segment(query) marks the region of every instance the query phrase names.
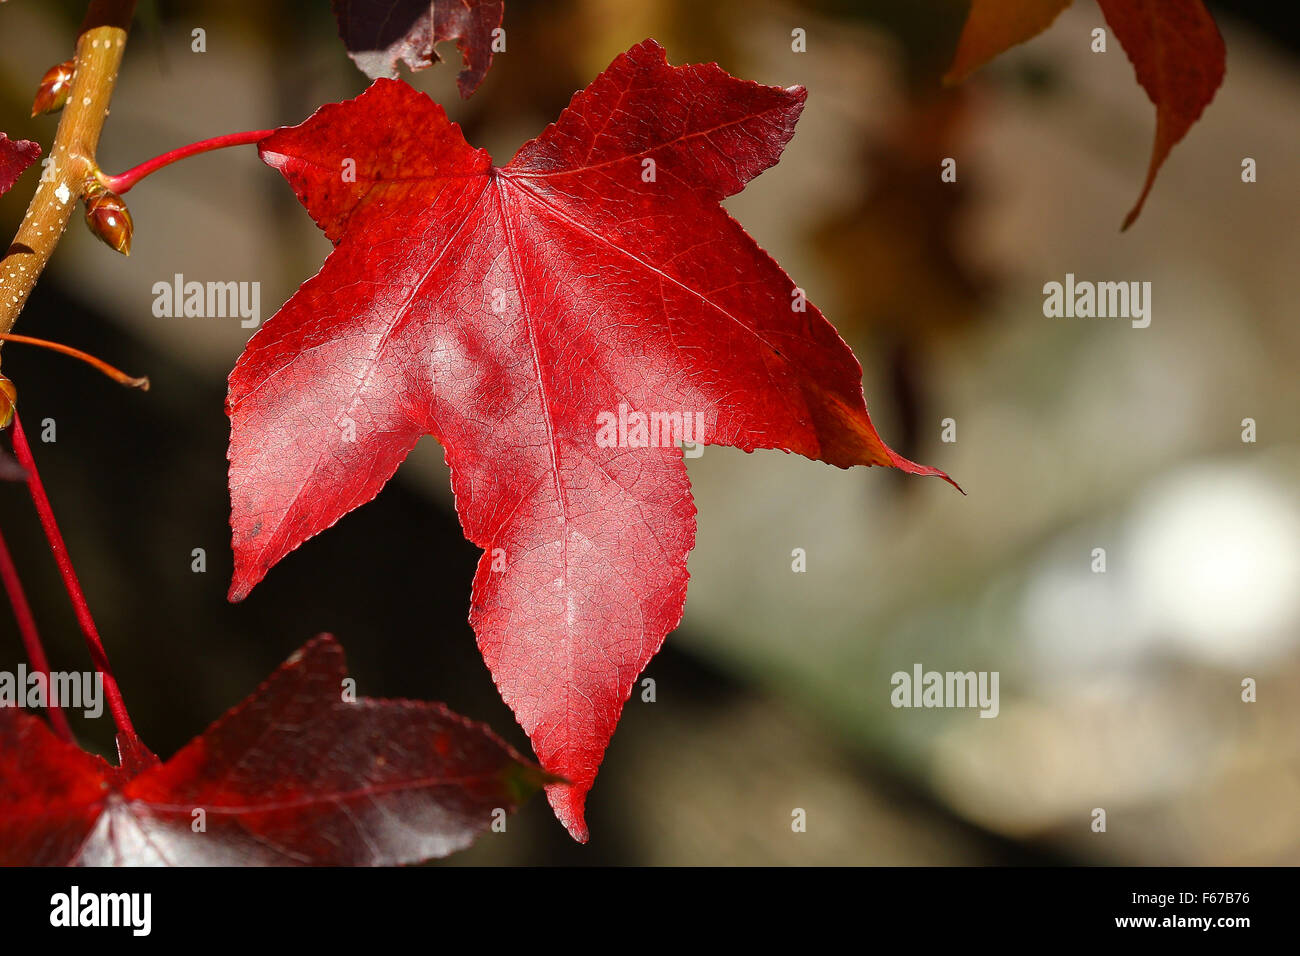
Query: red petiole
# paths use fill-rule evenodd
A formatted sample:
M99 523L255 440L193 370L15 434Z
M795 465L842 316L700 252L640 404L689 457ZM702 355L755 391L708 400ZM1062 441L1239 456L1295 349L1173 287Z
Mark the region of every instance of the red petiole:
M15 456L28 475L28 484L38 515L84 636L95 668L102 676L105 695L118 730L117 741L121 766L127 770L138 771L158 763L157 757L146 747L133 726L107 656L59 529L21 424L19 416L15 414L12 426L12 437Z
M14 563L4 538L0 534L0 576L9 598L28 659L34 671L45 676L49 688L49 665L30 606L27 600ZM47 709L52 726L59 736L70 743L76 744L74 735L63 712L56 702L49 700Z
M9 333L0 334L0 341L9 341L21 344L28 344L40 347L76 358L95 368L119 384L147 391L150 386L148 378L130 376L99 358L74 347L34 337Z
M98 181L111 191L119 195L125 194L141 180L156 171L185 158L206 152L229 147L255 144L272 134L276 130L260 130L228 134L201 141L166 152L118 175L108 175L101 172L97 174Z

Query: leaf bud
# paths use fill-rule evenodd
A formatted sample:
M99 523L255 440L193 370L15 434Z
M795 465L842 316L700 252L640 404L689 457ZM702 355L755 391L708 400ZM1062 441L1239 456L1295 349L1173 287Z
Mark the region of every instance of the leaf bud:
M0 375L0 430L7 429L12 422L15 414L17 394L16 388L13 382L5 376Z
M75 59L70 59L51 68L43 77L38 88L32 107L32 118L43 114L59 112L66 105L70 92L75 64Z
M128 209L122 198L98 183L91 183L84 196L86 221L92 232L117 251L125 255L129 255L133 232L133 223Z

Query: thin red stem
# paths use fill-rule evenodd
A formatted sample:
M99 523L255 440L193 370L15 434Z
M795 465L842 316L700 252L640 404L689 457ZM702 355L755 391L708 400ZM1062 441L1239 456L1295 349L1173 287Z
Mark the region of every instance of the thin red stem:
M99 358L74 347L34 337L9 333L0 333L0 341L10 341L21 344L28 344L44 348L76 358L95 368L118 383L126 386L148 391L150 384L147 377L132 377Z
M46 688L50 687L48 662L30 606L27 600L13 560L2 534L0 534L0 577L7 592L29 661L33 669L46 677ZM55 732L66 741L75 744L75 738L63 712L50 695L47 701L47 711Z
M105 694L118 731L118 745L123 767L137 770L158 760L145 746L134 729L104 648L80 585L22 428L19 416L15 413L12 425L12 434L15 456L28 475L28 484L37 512L83 633L95 668L102 676Z
M166 152L116 176L99 173L97 178L105 187L119 195L123 195L141 180L152 173L173 163L191 156L214 150L235 146L255 144L270 135L276 130L261 130L229 134L201 141Z

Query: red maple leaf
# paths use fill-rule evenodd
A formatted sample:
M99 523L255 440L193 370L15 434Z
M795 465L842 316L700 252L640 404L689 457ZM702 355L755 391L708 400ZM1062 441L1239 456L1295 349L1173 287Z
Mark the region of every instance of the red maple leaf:
M34 162L41 154L41 147L34 142L22 140L10 140L4 133L0 133L0 196L12 187L24 170Z
M1201 0L1098 0L1108 25L1115 32L1134 67L1139 82L1157 108L1156 136L1145 182L1137 201L1126 217L1122 228L1127 229L1138 217L1154 183L1156 175L1175 144L1183 138L1213 98L1225 75L1225 45L1214 21Z
M552 805L575 838L585 841L584 801L632 684L682 616L695 513L678 439L753 449L778 448L841 466L891 465L915 474L943 475L894 454L875 433L864 402L859 364L831 325L718 203L778 160L804 104L805 92L740 81L713 65L670 67L660 46L648 40L622 55L503 169L469 145L437 104L399 81L379 80L356 100L325 106L300 126L277 131L259 146L264 160L281 171L336 247L324 265L252 339L230 378L230 479L235 572L229 596L238 601L289 551L376 495L423 434L443 444L465 535L485 551L475 578L470 618L492 675L547 768L573 784L548 788Z
M1098 0L1102 13L1132 62L1139 82L1157 108L1157 128L1146 180L1137 202L1125 218L1122 228L1128 229L1140 213L1159 170L1173 147L1184 137L1212 100L1224 77L1226 50L1213 18L1201 0ZM945 81L956 82L1003 51L1045 30L1072 0L973 0Z
M501 25L504 11L503 0L333 0L333 8L345 46L357 66L371 78L395 77L399 59L413 70L423 70L440 60L434 48L438 42L454 39L466 65L457 78L460 95L467 99L482 81L492 62L493 31Z
M434 703L344 698L345 665L341 647L325 634L294 653L258 690L165 762L133 775L56 737L42 720L13 707L0 708L0 865L392 865L441 857L466 846L492 823L494 810L512 811L549 778L488 730Z

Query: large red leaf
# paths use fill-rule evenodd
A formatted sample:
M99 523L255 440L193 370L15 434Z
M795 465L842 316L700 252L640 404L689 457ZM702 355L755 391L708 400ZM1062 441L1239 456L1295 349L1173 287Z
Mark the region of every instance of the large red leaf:
M166 762L132 777L55 736L39 718L13 708L0 708L0 865L383 865L417 862L460 850L490 825L496 808L512 811L545 780L543 774L485 728L432 703L364 699L345 703L342 686L346 673L341 647L324 635L297 652L254 693Z
M12 187L24 170L38 158L41 152L40 146L33 142L22 140L10 140L4 133L0 133L0 196Z
M1122 229L1130 227L1140 213L1159 170L1173 147L1183 138L1213 98L1224 77L1226 52L1220 33L1202 0L1097 0L1105 18L1133 65L1139 82L1157 108L1157 129L1148 171L1141 194L1124 221ZM973 0L946 79L954 83L1013 45L1025 41L1048 27L1071 0Z
M583 803L634 680L681 618L695 514L681 451L661 435L658 447L602 446L598 415L693 413L706 423L700 441L745 449L778 448L839 465L891 465L916 474L942 475L894 454L876 434L864 405L860 366L836 332L786 275L718 204L779 158L804 103L805 92L742 82L712 65L670 67L660 46L648 40L624 54L503 169L469 146L438 105L401 82L380 80L355 100L322 108L301 126L278 131L260 145L264 160L281 171L336 247L324 265L253 338L230 378L230 478L235 571L230 597L238 601L288 552L376 494L422 435L434 435L445 448L461 522L469 539L485 550L474 581L471 617L486 664L547 768L573 784L548 790L553 807L576 839L586 839ZM355 182L339 176L355 163Z
M457 78L461 96L468 98L482 81L492 62L492 31L501 25L504 9L503 0L333 0L333 7L339 26L340 35L352 59L370 78L395 77L399 59L413 70L425 69L439 60L435 47L437 43L454 39L466 65Z

